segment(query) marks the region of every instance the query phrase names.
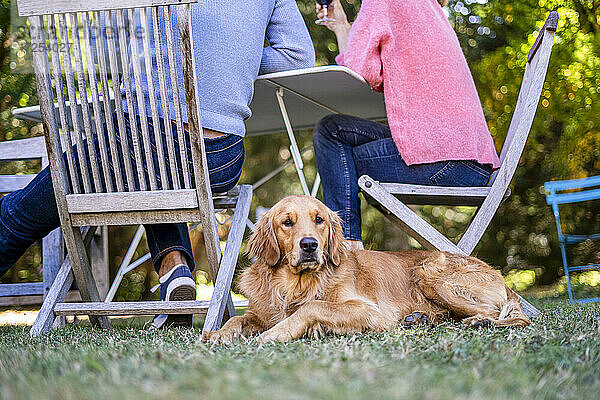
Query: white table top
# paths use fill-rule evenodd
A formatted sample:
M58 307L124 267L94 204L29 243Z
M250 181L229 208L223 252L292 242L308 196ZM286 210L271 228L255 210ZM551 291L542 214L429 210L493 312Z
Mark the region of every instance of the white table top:
M255 84L255 94L250 107L253 113L252 117L246 120L247 136L282 132L286 130L275 95L278 88L284 88L284 100L293 129L310 129L324 116L335 112L352 115L372 120L385 120L386 116L385 107L382 94L372 91L363 78L346 67L338 66L324 66L263 75L259 76ZM18 118L36 121L41 121L39 106L31 106L13 110L13 114Z
M246 121L248 135L257 135L284 131L285 127L276 98L275 93L278 88L284 88L284 99L287 111L294 129L302 129L313 128L322 117L332 113L338 113L347 114L373 120L385 120L386 112L382 94L372 91L363 78L348 68L340 66L325 66L319 67L289 71L259 76L255 84L255 95L250 107L253 113L252 117Z

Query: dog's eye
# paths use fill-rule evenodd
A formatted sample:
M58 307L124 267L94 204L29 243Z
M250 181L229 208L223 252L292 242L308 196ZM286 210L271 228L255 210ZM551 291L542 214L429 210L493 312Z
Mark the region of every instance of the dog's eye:
M284 221L283 220L283 225L289 227L291 227L293 225L293 221L289 218Z
M324 219L318 216L315 219L315 223L318 224L322 224L324 221Z

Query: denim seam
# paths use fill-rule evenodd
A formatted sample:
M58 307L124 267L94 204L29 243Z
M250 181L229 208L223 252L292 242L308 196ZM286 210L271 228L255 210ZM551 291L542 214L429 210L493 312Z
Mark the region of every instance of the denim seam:
M18 236L16 232L14 232L0 217L0 225L1 223L3 227L12 234L16 236Z
M339 148L344 168L346 195L346 200L344 221L349 233L351 232L350 220L351 208L351 190L349 180L349 175L347 158L342 143L336 140L336 144Z
M383 156L365 157L359 157L355 155L355 153L352 154L356 157L353 158L357 161L361 161L368 160L368 161L373 160L377 160L391 158L396 158L400 157L401 159L401 155L399 153L397 154L392 154Z
M209 174L219 172L229 167L237 162L242 157L243 153L241 151L234 159L223 165L217 168L213 169L209 169Z
M224 151L238 144L244 140L241 137L240 140L239 140L232 144L226 147L216 150L209 151L205 151L207 155L208 154L212 154ZM205 140L212 139L210 138L205 138ZM213 138L216 139L221 139L219 138Z
M238 180L241 174L242 170L240 169L238 173L232 178L224 182L220 182L215 184L211 183L211 187L214 187L227 186L233 181Z
M454 165L454 161L448 161L439 171L432 175L429 179L433 184L438 185L438 182L440 178L442 178L447 175L448 172L450 168Z
M155 257L152 257L152 262L153 266L157 271L160 265L156 265L166 253L176 250L180 250L189 258L188 261L192 264L187 266L191 269L195 269L195 261L193 258L193 254L188 253L188 249L180 245L175 246L170 246L166 248L159 251ZM154 243L156 240L153 230L147 231L147 236L149 233Z
M475 165L471 162L464 160L460 163L470 169L481 176L485 178L489 178L489 173L482 168L476 165Z
M375 135L371 135L369 132L360 130L355 127L343 127L336 123L332 122L332 124L336 126L336 129L331 130L330 128L329 130L334 138L339 139L338 135L336 134L339 132L347 132L355 134L359 134L367 137L373 140L379 139Z

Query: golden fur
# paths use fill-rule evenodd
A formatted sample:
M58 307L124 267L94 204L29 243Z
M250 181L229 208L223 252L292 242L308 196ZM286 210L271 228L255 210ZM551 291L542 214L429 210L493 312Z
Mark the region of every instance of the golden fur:
M441 252L423 251L388 252L362 251L350 252L343 237L340 218L319 201L308 196L291 196L283 199L261 218L249 242L249 254L257 260L242 273L239 284L241 291L249 300L249 308L245 315L233 317L218 331L205 333L204 340L228 342L239 336L247 337L258 334L260 342L293 340L306 334L343 333L372 330L379 331L390 329L415 313L425 314L429 323L437 323L446 318L461 319L466 325L527 326L530 322L521 310L519 302L515 295L506 289L501 273L476 258ZM316 249L308 254L299 244L303 238L317 239Z

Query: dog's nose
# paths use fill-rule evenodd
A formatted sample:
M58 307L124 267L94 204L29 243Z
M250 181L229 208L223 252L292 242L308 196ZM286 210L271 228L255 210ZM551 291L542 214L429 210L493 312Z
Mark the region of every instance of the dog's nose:
M318 240L312 237L305 237L300 240L300 247L303 251L307 253L311 253L315 251L316 250L318 246Z

